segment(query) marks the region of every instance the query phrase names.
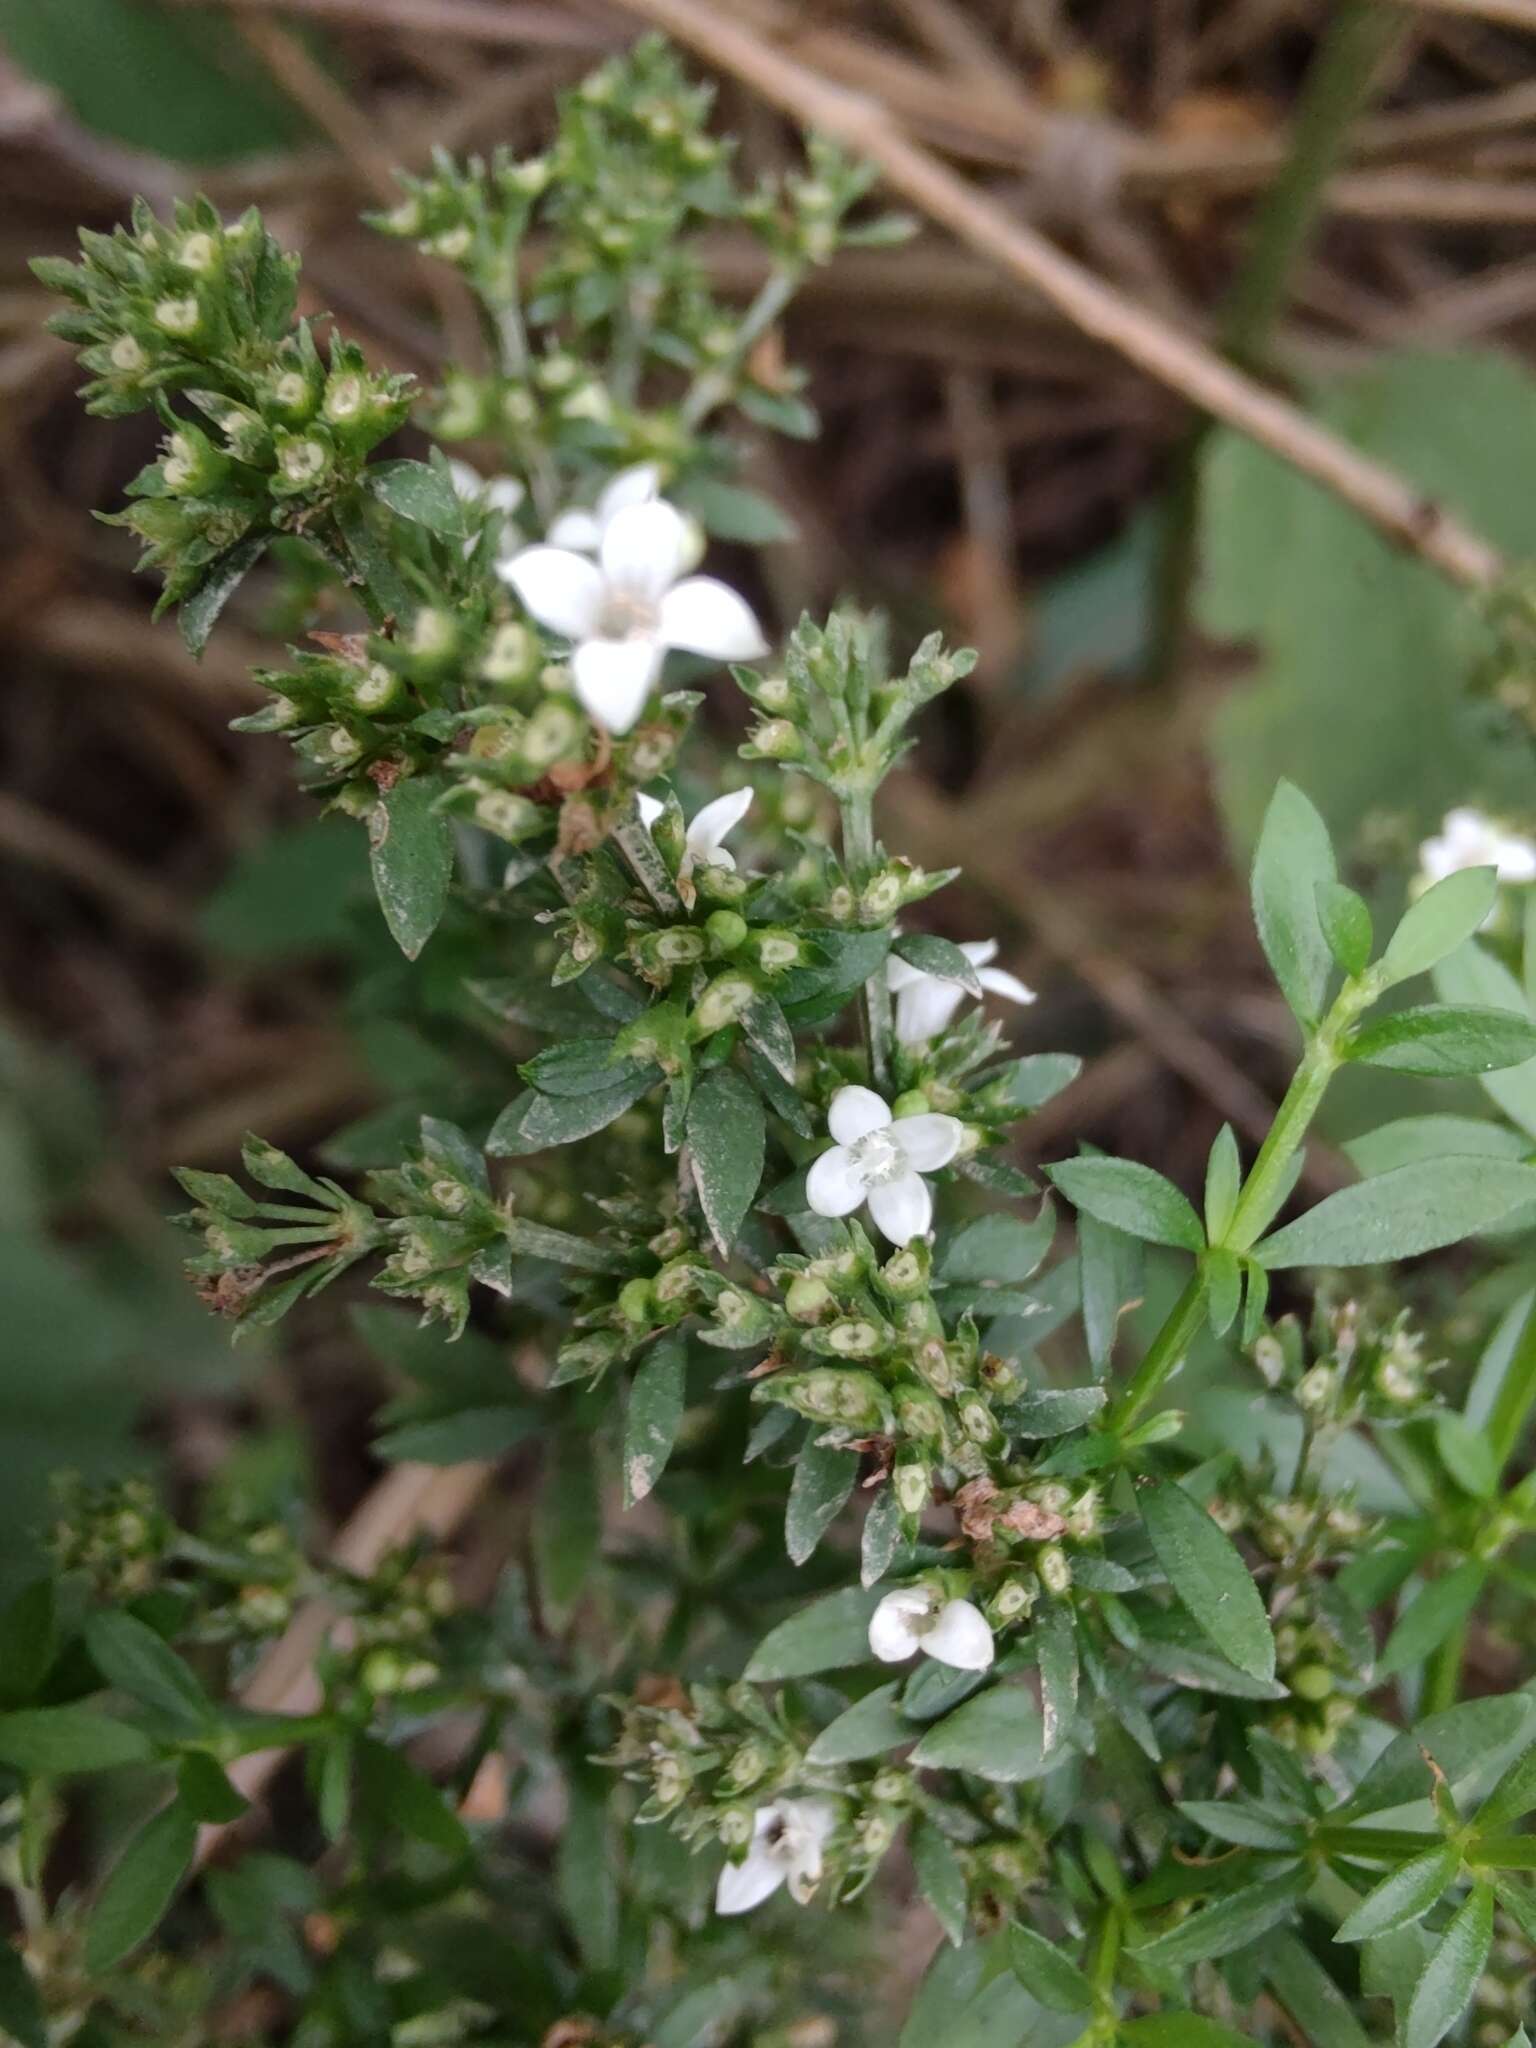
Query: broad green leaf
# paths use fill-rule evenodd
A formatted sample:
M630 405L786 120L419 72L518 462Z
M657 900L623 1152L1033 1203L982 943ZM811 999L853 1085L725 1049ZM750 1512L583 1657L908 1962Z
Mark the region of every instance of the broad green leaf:
M1422 1662L1468 1617L1481 1594L1487 1575L1487 1567L1480 1561L1470 1559L1425 1584L1401 1614L1389 1636L1378 1661L1377 1676L1383 1679L1396 1675Z
M1313 2048L1372 2048L1345 1994L1297 1935L1278 1930L1264 1940L1261 1963L1271 1988Z
M448 476L428 464L410 459L371 464L364 474L368 490L400 516L439 535L458 537L465 532L464 507Z
M87 1649L105 1681L184 1726L205 1727L213 1717L213 1706L190 1668L150 1627L125 1611L101 1611L89 1617L84 1632Z
M1138 1240L1082 1212L1077 1223L1083 1323L1090 1362L1096 1377L1102 1378L1108 1372L1121 1317L1142 1298L1145 1253Z
M828 1766L863 1760L914 1742L920 1730L895 1704L901 1681L895 1679L871 1692L839 1715L818 1734L806 1752L808 1763ZM755 1659L746 1676L755 1676Z
M1531 1141L1497 1121L1445 1114L1433 1114L1396 1120L1347 1143L1343 1149L1362 1176L1373 1176L1401 1166L1454 1156L1479 1156L1521 1160L1531 1151Z
M1458 1851L1452 1844L1439 1844L1401 1865L1374 1888L1340 1926L1334 1938L1342 1942L1364 1941L1420 1920L1456 1879L1462 1861Z
M1208 1239L1215 1245L1221 1242L1236 1206L1241 1182L1241 1166L1237 1142L1230 1124L1223 1124L1212 1146L1207 1163L1204 1198L1205 1227Z
M1274 1642L1264 1604L1240 1554L1203 1507L1179 1485L1160 1481L1139 1495L1142 1517L1154 1550L1176 1596L1216 1647L1240 1670L1259 1680L1273 1680L1275 1669Z
M1251 2048L1251 2040L1217 2022L1189 2012L1166 2011L1122 2024L1115 2039L1126 2048L1240 2048Z
M686 1350L683 1340L675 1334L660 1338L644 1356L632 1380L626 1411L623 1453L623 1496L626 1509L647 1496L657 1482L671 1453L684 1411Z
M1507 1010L1490 1007L1423 1005L1400 1010L1358 1028L1346 1041L1342 1050L1349 1061L1429 1077L1480 1075L1517 1066L1536 1055L1536 1024Z
M1536 1198L1536 1169L1514 1162L1484 1158L1451 1158L1395 1168L1329 1196L1257 1247L1253 1255L1263 1267L1381 1265L1446 1246L1493 1225L1513 1209Z
M971 1772L998 1784L1028 1781L1056 1768L1060 1756L1044 1756L1041 1717L1033 1698L1026 1690L996 1684L929 1727L911 1759L920 1768L946 1768Z
M1536 1809L1536 1743L1522 1752L1502 1775L1477 1814L1476 1824L1479 1834L1488 1835L1505 1831L1528 1812Z
M869 1622L882 1596L877 1590L847 1587L815 1599L769 1631L752 1656L743 1675L753 1682L770 1682L868 1663L871 1657L868 1640Z
M53 1578L46 1576L34 1580L14 1596L0 1615L0 1706L17 1706L33 1698L44 1681L53 1662L58 1644L56 1592Z
M49 2048L50 2028L42 2004L39 1990L17 1949L8 1942L0 1945L0 2030L22 2048Z
M802 1451L796 1463L787 1504L785 1530L787 1550L792 1562L799 1566L807 1561L851 1492L858 1470L858 1454L847 1450L811 1443Z
M1007 1930L1009 1960L1016 1975L1033 1997L1052 2011L1070 2013L1091 2011L1094 2003L1093 1987L1078 1965L1053 1944L1025 1925L1014 1923Z
M920 1892L932 1909L950 1943L958 1947L964 1939L968 1922L968 1895L965 1873L949 1841L930 1819L921 1816L912 1830L911 1853L913 1868Z
M1076 1716L1079 1679L1079 1664L1075 1622L1072 1607L1065 1602L1050 1600L1037 1609L1030 1634L1037 1652L1041 1686L1042 1722L1042 1750L1048 1753L1056 1749L1070 1732Z
M1342 883L1335 881L1318 884L1317 907L1324 935L1334 959L1347 976L1356 977L1363 973L1370 960L1373 935L1372 919L1367 905L1357 892Z
M695 1184L713 1238L722 1255L728 1255L761 1184L765 1152L765 1120L761 1100L743 1077L724 1065L705 1075L693 1092L687 1114L687 1137Z
M470 1845L466 1826L434 1783L399 1751L372 1738L361 1738L356 1745L357 1780L360 1805L373 1828L382 1832L396 1830L454 1859L467 1855Z
M1430 970L1477 933L1493 908L1497 897L1497 870L1491 867L1477 867L1454 872L1434 884L1408 908L1386 948L1381 963L1386 986Z
M1428 1961L1414 1990L1401 2030L1402 2048L1435 2048L1461 2017L1470 2002L1485 1965L1492 1942L1494 1895L1489 1886L1478 1884L1453 1918Z
M145 1940L160 1921L190 1867L198 1827L189 1810L178 1800L151 1818L128 1845L106 1879L87 1922L84 1949L85 1966L93 1976L106 1972Z
M117 1768L151 1761L155 1752L149 1739L139 1728L84 1705L64 1705L23 1710L0 1716L0 1763L34 1776L62 1776Z
M1447 957L1433 973L1436 993L1447 1002L1507 1009L1529 1020L1532 1012L1523 987L1507 967L1482 945L1472 941ZM1536 1057L1517 1067L1495 1071L1480 1080L1485 1093L1528 1135L1536 1138Z
M1107 1399L1107 1390L1100 1386L1065 1389L1047 1389L1025 1396L1007 1406L1006 1417L1010 1430L1022 1436L1043 1439L1070 1432L1083 1426L1104 1409Z
M974 1283L984 1285L1020 1284L1031 1278L1049 1251L1055 1228L1055 1217L1048 1197L1031 1221L1003 1213L979 1217L947 1237L935 1261L935 1279L945 1284Z
M1530 1738L1536 1718L1536 1702L1521 1692L1471 1700L1427 1717L1393 1739L1373 1763L1339 1814L1357 1817L1394 1808L1429 1796L1435 1780L1426 1757L1431 1758L1453 1788L1513 1741Z
M1138 1162L1102 1157L1088 1157L1060 1162L1046 1172L1077 1209L1140 1240L1198 1252L1204 1245L1204 1234L1195 1212L1180 1190L1153 1169Z
M1148 1967L1186 1968L1192 1963L1219 1957L1243 1948L1274 1927L1294 1917L1297 1901L1310 1886L1311 1872L1302 1865L1242 1887L1201 1908L1168 1932L1135 1951L1139 1960Z
M612 1037L571 1039L550 1047L518 1069L523 1078L542 1094L558 1097L585 1097L593 1093L627 1086L644 1075L649 1083L659 1078L659 1070L652 1062L629 1060L616 1054Z
M1261 943L1289 1008L1305 1026L1317 1021L1328 982L1332 956L1318 910L1318 889L1336 880L1335 862L1327 828L1308 798L1291 783L1282 779L1275 788L1258 842L1252 873L1252 908Z
M435 929L446 906L453 867L453 842L450 822L433 807L445 784L439 776L415 775L400 782L374 805L368 817L372 873L379 902L392 936L408 958L415 960Z
M899 935L891 948L896 955L925 975L958 984L974 997L981 997L983 992L976 967L960 947L952 942L931 934L915 932Z
M1152 1670L1188 1688L1235 1698L1279 1701L1287 1696L1287 1688L1275 1679L1255 1676L1241 1669L1213 1647L1201 1624L1181 1606L1165 1611L1155 1610L1137 1615L1138 1637L1132 1654Z
M619 1865L609 1807L612 1780L609 1773L584 1761L567 1760L564 1775L568 1801L556 1851L556 1886L567 1923L573 1931L585 1964L592 1970L612 1969L617 1957L620 1912Z

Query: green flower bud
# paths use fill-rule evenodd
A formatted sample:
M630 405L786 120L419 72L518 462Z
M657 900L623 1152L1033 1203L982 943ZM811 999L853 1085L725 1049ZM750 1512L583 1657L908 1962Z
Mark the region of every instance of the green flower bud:
M316 489L325 481L332 467L333 457L328 444L316 434L280 435L277 440L277 474L272 487L281 494L296 494Z
M651 1283L643 1277L636 1277L629 1280L620 1291L618 1298L619 1310L626 1320L639 1327L648 1327L654 1318L655 1300Z
M1335 1688L1335 1677L1323 1664L1309 1663L1290 1673L1288 1680L1291 1691L1297 1696L1311 1703L1320 1703L1331 1696Z
M751 731L743 751L748 756L789 762L803 759L805 751L804 741L796 726L787 719L777 718L762 722Z
M988 1619L996 1623L1007 1623L1028 1615L1036 1602L1036 1588L1031 1580L1015 1575L1003 1580L996 1589L987 1608Z
M711 912L705 922L705 929L712 952L718 956L731 954L738 950L747 938L749 929L744 918L737 912L722 908Z
M697 897L703 902L724 905L740 902L751 886L751 879L741 872L729 869L718 863L706 862L696 866L693 875L693 883Z
M523 750L530 763L541 769L578 752L584 744L587 728L579 711L569 699L548 696L537 707L529 718L523 741Z
M823 1333L822 1340L828 1351L838 1356L865 1358L877 1355L885 1341L884 1334L877 1325L865 1319L849 1318L834 1323Z
M357 710L371 716L376 716L393 707L403 694L404 686L401 678L381 662L374 662L360 672L348 687L347 696Z
M912 1301L926 1295L931 1271L931 1253L926 1243L919 1241L893 1254L875 1274L876 1285L888 1298L898 1301ZM896 1115L909 1114L898 1106L892 1111Z
M487 791L476 799L473 811L474 821L498 838L514 844L535 836L545 827L545 812L529 798L508 791Z
M786 1310L795 1320L808 1323L817 1321L833 1303L833 1295L822 1280L810 1274L798 1274L790 1283L784 1298Z
M203 322L202 309L196 296L164 298L155 306L153 316L155 324L166 334L179 339L189 339L198 332Z
M415 614L408 643L410 654L420 663L439 668L450 659L458 647L459 636L456 623L451 614L439 607L422 606Z
M908 1386L898 1390L895 1396L895 1413L898 1426L905 1436L942 1444L946 1434L946 1416L944 1406L936 1394L926 1387Z
M513 623L498 628L481 663L481 675L488 681L499 684L513 684L529 681L536 672L542 659L542 650L536 636L524 625Z
M779 928L769 927L752 932L748 941L749 950L765 973L778 974L805 963L809 956L809 947L796 933Z

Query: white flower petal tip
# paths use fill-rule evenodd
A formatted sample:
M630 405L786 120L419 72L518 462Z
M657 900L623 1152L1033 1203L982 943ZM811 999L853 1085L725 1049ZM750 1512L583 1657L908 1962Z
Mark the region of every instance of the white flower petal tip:
M886 984L895 997L895 1034L902 1045L922 1044L946 1031L968 994L960 984L922 971L894 954L887 959ZM1033 1002L1036 994L1013 975L989 965L998 952L998 941L993 939L962 943L960 950L977 971L977 978L984 992L1021 1004Z
M600 521L593 513L579 509L572 509L557 516L547 532L547 544L563 549L595 554L601 542L602 528Z
M919 1173L935 1172L952 1162L958 1151L963 1137L963 1127L956 1117L941 1113L927 1112L898 1119L891 1127L892 1134L913 1170Z
M717 1913L729 1916L752 1910L786 1884L797 1901L804 1904L813 1893L822 1875L822 1847L836 1826L836 1810L828 1800L813 1798L782 1798L755 1810L752 1842L743 1860L726 1864L717 1883L715 1903Z
M815 1212L831 1219L850 1214L864 1202L868 1192L865 1181L850 1148L836 1145L813 1162L807 1176L806 1193L808 1203Z
M745 817L754 800L754 792L748 787L715 799L701 808L687 826L686 845L696 859L731 861L722 845L723 840Z
M887 1104L874 1090L858 1085L846 1085L834 1094L828 1109L828 1130L839 1145L853 1145L874 1131L885 1128L891 1123L891 1113Z
M934 1597L924 1588L899 1588L883 1597L873 1613L868 1627L868 1642L872 1654L881 1661L891 1663L904 1661L915 1654L921 1645L922 1637L918 1624L932 1616Z
M964 1128L953 1117L932 1113L892 1121L890 1108L874 1090L851 1084L837 1091L828 1108L828 1128L835 1145L815 1162L807 1175L807 1199L814 1212L829 1216L847 1215L865 1201L875 1226L892 1243L900 1247L927 1233L932 1223L932 1196L921 1175L938 1170L957 1156Z
M644 792L636 792L636 803L642 823L648 832L665 811L665 804L660 800Z
M890 1243L899 1248L928 1233L932 1222L932 1197L925 1181L916 1172L907 1172L896 1179L868 1187L867 1198L871 1218L881 1233Z
M616 736L627 732L635 723L658 676L661 664L661 650L642 640L613 640L593 638L579 642L571 662L575 695L592 718Z
M787 1877L787 1870L766 1851L755 1845L742 1863L726 1863L717 1882L715 1909L719 1916L734 1916L750 1911L777 1891Z
M668 646L723 661L746 661L760 659L768 653L768 645L752 610L737 593L715 578L696 575L674 585L661 600L661 625Z
M603 574L613 592L648 599L659 606L678 580L687 543L687 527L682 515L664 500L654 499L623 507L608 520L602 535L599 558Z
M582 554L544 544L521 549L498 567L498 573L512 587L527 610L541 624L569 639L580 641L597 631L606 599L603 578L596 566Z
M1536 882L1536 841L1509 831L1483 813L1471 807L1459 807L1446 814L1439 834L1426 840L1420 848L1421 886L1428 886L1464 870L1484 866L1494 867L1500 883L1518 885Z
M995 1643L991 1629L981 1611L968 1599L948 1601L940 1610L922 1641L921 1647L927 1655L946 1665L963 1670L980 1671L990 1667L995 1657Z

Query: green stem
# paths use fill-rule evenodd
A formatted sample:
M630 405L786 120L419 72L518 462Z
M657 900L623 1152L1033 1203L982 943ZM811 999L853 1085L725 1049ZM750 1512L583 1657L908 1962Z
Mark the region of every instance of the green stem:
M784 310L800 284L803 266L776 268L765 281L741 320L727 361L700 374L684 397L680 410L681 425L690 429L699 427L710 412L730 397L741 366L754 344Z
M1318 1109L1339 1061L1323 1031L1308 1048L1276 1113L1275 1120L1247 1176L1224 1238L1226 1248L1240 1254L1249 1250L1271 1220L1277 1196Z
M1381 59L1404 24L1401 11L1382 0L1340 0L1317 47L1299 99L1284 164L1256 212L1246 254L1223 307L1216 343L1228 356L1250 368L1259 366L1297 267L1313 237L1326 186L1342 157L1349 125L1364 104ZM1196 563L1201 457L1212 423L1207 415L1193 424L1177 452L1155 572L1154 619L1148 669L1151 683L1165 682L1175 667L1184 639Z
M1123 1434L1183 1361L1189 1346L1203 1325L1206 1309L1206 1282L1203 1270L1197 1267L1123 1392L1107 1411L1104 1426L1110 1432Z
M1532 1305L1507 1366L1484 1428L1498 1465L1502 1469L1519 1447L1527 1419L1536 1400L1536 1303Z
M865 1021L872 1079L876 1089L888 1089L892 1079L893 1016L891 999L883 965L865 983ZM866 787L845 792L840 798L844 858L849 866L874 863L873 790Z
M1421 1711L1425 1715L1445 1711L1457 1703L1460 1692L1463 1660L1468 1634L1468 1621L1464 1618L1437 1647L1431 1656L1427 1666Z

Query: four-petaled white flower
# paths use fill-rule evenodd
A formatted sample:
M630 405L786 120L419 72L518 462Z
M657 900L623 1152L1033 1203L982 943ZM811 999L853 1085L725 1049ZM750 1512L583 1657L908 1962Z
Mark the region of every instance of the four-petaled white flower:
M616 513L630 506L654 500L659 492L660 472L654 464L642 463L618 472L602 489L592 510L573 507L558 515L545 536L550 545L591 554L597 554L607 526Z
M736 864L733 854L722 843L727 834L742 820L753 802L753 790L744 788L713 800L700 809L686 827L683 872L688 873L698 863L711 864L733 870ZM636 800L642 821L649 831L666 806L659 800L639 791Z
M944 1032L967 993L961 984L927 973L893 954L888 957L886 970L887 986L895 997L895 1029L898 1040L905 1045L917 1045ZM983 990L1023 1005L1035 1001L1035 992L1010 973L989 966L999 950L996 939L962 944L959 949L978 971L977 977Z
M572 673L576 695L592 717L617 735L634 725L659 674L667 650L676 648L721 660L752 660L768 652L759 625L743 598L715 578L683 575L689 542L687 522L674 507L658 498L616 510L603 529L597 562L571 549L545 544L524 548L499 570L537 621L573 642Z
M992 1631L979 1608L964 1598L944 1600L929 1587L917 1586L897 1589L883 1597L869 1623L868 1638L871 1651L879 1660L890 1663L905 1661L918 1651L946 1665L965 1670L987 1670L996 1653Z
M756 1809L751 1846L742 1862L727 1862L719 1877L714 1904L721 1915L741 1914L760 1904L786 1883L797 1903L807 1903L821 1877L823 1845L836 1824L836 1810L829 1801L813 1798L780 1798Z
M1474 807L1459 807L1446 814L1439 835L1427 839L1420 848L1421 886L1428 886L1465 869L1484 866L1495 867L1500 884L1529 884L1536 880L1536 841L1508 831ZM1497 921L1496 909L1484 920L1485 926Z
M929 1231L932 1219L932 1196L922 1175L944 1167L957 1155L962 1139L962 1125L952 1116L930 1112L894 1119L885 1100L868 1088L851 1084L836 1091L828 1110L828 1129L836 1144L814 1162L807 1177L807 1200L814 1211L827 1217L842 1217L867 1202L874 1224L894 1245L901 1246Z

